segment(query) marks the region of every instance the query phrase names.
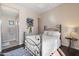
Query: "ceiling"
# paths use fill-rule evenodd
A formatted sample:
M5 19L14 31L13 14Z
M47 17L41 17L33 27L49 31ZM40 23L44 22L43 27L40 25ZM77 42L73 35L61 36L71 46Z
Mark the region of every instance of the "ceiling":
M1 15L4 16L2 15L7 16L10 18L14 18L18 15L18 11L12 8L7 7L2 5L1 8Z
M17 4L16 2L16 4L26 8L28 8L33 11L40 14L41 13L45 12L54 8L62 4L60 3L19 3Z

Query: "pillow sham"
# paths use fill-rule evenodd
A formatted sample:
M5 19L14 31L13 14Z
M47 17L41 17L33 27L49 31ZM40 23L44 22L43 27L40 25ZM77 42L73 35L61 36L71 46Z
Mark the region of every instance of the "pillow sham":
M48 31L48 33L47 34L51 36L57 36L61 34L57 31Z
M43 35L48 35L48 31L44 31Z
M44 35L51 36L60 36L60 32L58 31L44 31Z

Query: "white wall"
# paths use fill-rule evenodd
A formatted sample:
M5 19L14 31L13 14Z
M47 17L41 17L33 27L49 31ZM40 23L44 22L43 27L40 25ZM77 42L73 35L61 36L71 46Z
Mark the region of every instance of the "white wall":
M20 30L19 28L20 32L19 31L20 35L20 38L18 39L22 40L20 42L21 45L23 37L21 36L23 36L23 32L26 31L27 32L26 19L28 17L32 17L34 20L34 27L33 32L34 34L38 33L38 22L37 18L38 20L38 15L36 15L36 14L29 11L27 11L23 9L23 10L20 11L20 16L19 14L20 18L19 24Z
M0 52L2 51L1 44L2 46L1 41L1 20L0 23Z
M26 19L28 17L32 17L34 20L34 28L33 32L34 34L38 33L38 22L37 18L38 20L38 15L34 12L31 10L31 11L28 9L21 6L19 6L15 4L1 4L12 8L16 8L14 9L18 10L19 16L19 44L22 44L23 42L23 32L26 32L24 31L28 32L27 31L26 28L27 30Z
M62 44L66 46L68 46L69 41L67 39L66 40L64 35L65 31L65 30L67 26L71 26L75 27L79 26L79 4L63 4L49 11L42 14L40 14L40 27L39 25L40 29L39 27L40 31L43 31L44 25L51 26L53 26L55 24L62 24L62 28L63 26L62 30L63 34L62 32L63 37L62 35L62 42L63 40ZM76 42L74 42L74 46L71 46L74 48L79 49L79 40Z
M1 22L2 24L1 19L1 6L0 8L0 53L2 51L1 44L2 46L1 41L2 41L1 38L2 37L1 34L1 25L2 27Z

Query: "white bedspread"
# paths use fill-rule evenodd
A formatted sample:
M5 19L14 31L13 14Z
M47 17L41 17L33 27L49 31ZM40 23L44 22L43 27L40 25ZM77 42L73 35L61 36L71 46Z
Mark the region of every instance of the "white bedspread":
M60 36L56 36L56 38L54 35L54 37L43 35L42 39L43 37L42 42L42 55L44 56L48 56L52 53L57 50L58 47L59 49L60 43L60 38L59 40Z

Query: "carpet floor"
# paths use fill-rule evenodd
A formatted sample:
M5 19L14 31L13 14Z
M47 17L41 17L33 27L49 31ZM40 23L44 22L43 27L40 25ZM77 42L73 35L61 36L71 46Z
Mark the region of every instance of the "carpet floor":
M30 54L29 52L30 51L28 51L23 48L19 48L14 50L4 53L3 52L4 56L32 56L31 52Z

